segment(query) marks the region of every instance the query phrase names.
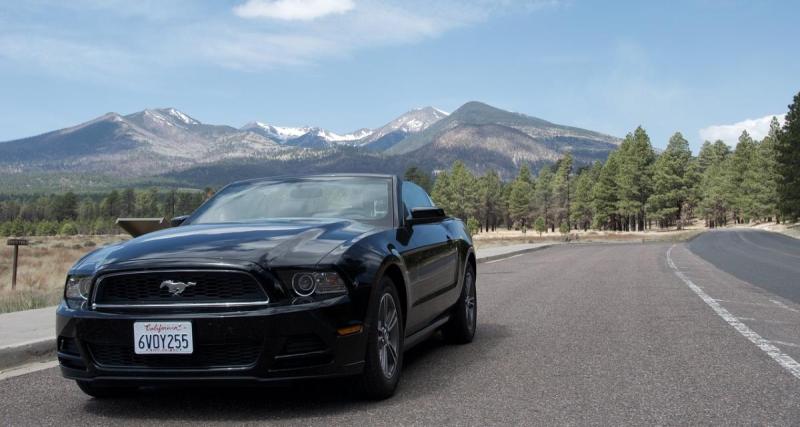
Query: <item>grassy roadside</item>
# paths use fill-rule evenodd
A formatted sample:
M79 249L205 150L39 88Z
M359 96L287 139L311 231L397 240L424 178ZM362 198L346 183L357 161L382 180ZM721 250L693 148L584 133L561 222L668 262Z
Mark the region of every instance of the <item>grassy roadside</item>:
M104 245L124 239L127 236L74 236L70 237L29 237L30 245L20 247L16 290L11 291L11 276L12 248L4 244L0 249L0 313L39 308L57 304L61 297L67 271L75 261L98 246Z

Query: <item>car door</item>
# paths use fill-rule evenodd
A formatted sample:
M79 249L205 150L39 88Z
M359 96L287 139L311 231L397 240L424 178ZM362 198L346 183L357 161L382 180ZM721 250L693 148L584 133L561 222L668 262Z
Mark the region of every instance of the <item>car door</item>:
M400 251L407 268L410 281L409 298L410 309L408 313L407 332L412 333L425 326L441 313L441 301L445 294L457 286L458 257L457 245L442 221L416 224L404 228L406 246ZM402 182L402 200L405 206L405 217L410 217L411 209L419 207L432 207L433 203L425 191L414 183Z

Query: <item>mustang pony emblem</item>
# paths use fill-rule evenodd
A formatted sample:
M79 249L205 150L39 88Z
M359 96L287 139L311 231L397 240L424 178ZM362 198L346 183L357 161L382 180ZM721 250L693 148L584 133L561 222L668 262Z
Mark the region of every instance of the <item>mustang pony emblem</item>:
M164 280L166 281L161 282L160 289L166 288L173 296L179 296L184 292L186 288L191 287L197 284L194 282L183 282L168 280Z

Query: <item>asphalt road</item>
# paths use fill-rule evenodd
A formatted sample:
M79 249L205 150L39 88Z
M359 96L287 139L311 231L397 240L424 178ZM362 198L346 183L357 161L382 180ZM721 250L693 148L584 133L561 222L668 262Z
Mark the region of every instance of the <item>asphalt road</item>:
M766 290L796 303L800 303L800 240L777 233L748 229L724 230L705 233L689 243L691 251L708 261L718 268Z
M479 265L478 279L479 328L475 342L465 346L450 346L435 338L408 353L400 388L396 397L380 402L361 401L344 382L329 382L285 389L183 389L145 390L135 397L113 400L96 400L86 397L72 383L61 379L54 368L0 381L0 419L4 425L70 425L109 424L129 425L204 424L388 425L407 424L429 425L678 424L797 424L800 420L800 377L776 360L800 360L800 305L771 294L712 266L680 244L622 244L618 245L567 245ZM751 332L766 343L760 347L711 307L719 301L730 311L725 312L747 324ZM716 299L704 299L687 282Z

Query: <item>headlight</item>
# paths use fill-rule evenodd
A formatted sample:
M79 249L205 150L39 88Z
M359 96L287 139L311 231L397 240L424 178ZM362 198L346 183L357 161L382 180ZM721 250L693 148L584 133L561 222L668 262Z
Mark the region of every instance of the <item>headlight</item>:
M68 306L73 309L81 308L88 301L92 280L91 276L69 276L67 280L64 295L66 301Z
M329 296L346 293L347 289L343 281L337 273L333 272L300 272L292 274L291 282L292 288L296 295L303 297L314 295Z

